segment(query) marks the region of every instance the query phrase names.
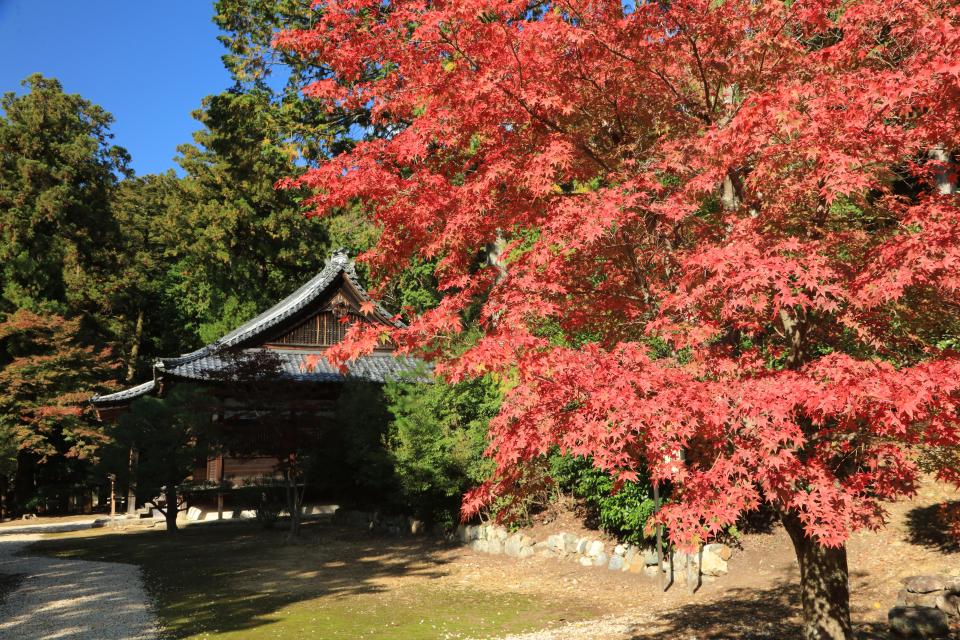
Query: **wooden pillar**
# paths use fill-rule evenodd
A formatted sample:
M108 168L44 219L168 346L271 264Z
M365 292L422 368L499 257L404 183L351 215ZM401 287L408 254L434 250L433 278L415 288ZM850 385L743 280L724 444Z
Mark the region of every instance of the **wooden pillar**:
M658 577L658 586L663 590L663 561L662 538L662 526L658 523L656 527L656 549ZM660 504L659 483L655 480L653 485L654 499L654 514L658 516L660 509Z
M218 462L218 489L217 498L218 520L223 520L224 502L224 496L223 492L224 480L224 458L222 453L220 453L217 458Z
M130 447L128 455L128 475L127 498L127 513L132 516L136 513L136 472L138 460L138 450L134 447Z

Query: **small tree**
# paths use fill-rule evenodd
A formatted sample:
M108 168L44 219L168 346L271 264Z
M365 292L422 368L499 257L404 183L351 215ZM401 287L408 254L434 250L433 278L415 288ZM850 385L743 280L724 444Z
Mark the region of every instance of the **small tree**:
M100 449L109 439L94 417L88 403L89 396L106 388L104 381L114 376L115 364L109 353L83 344L80 320L19 310L0 321L0 456L0 471L15 468L14 490L17 510L33 505L64 510L72 493L79 486L89 484L88 472ZM5 478L0 489L6 491L7 483Z
M165 515L167 532L177 531L177 517L183 497L177 488L193 473L198 458L203 457L213 437L212 411L210 402L206 395L188 387L176 386L163 398L148 396L138 399L131 404L129 411L121 416L110 432L118 448L121 473L127 474L127 453L132 447L141 453L134 472L138 491L151 497L153 504Z
M402 503L419 517L446 525L454 523L460 508L461 497L471 487L486 480L493 467L489 460L482 455L486 447L489 422L498 412L501 400L501 389L489 376L452 385L440 380L429 383L421 381L392 381L385 384L384 393L388 409L393 416L387 446L393 457L394 469Z

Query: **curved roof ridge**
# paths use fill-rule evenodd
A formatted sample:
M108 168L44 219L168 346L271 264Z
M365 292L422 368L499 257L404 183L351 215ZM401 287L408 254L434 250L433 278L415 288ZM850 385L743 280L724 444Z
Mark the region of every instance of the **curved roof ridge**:
M96 404L107 404L113 402L121 402L134 399L152 392L156 388L157 382L152 379L138 385L112 393L102 395L98 394L93 396L90 401Z
M196 350L173 358L160 358L155 365L160 368L175 367L198 359L236 345L273 327L302 309L324 292L339 274L343 273L364 301L373 301L360 282L353 262L344 248L338 248L332 254L321 271L294 292L279 302L215 341ZM374 302L376 312L396 327L401 329L405 325L379 304Z

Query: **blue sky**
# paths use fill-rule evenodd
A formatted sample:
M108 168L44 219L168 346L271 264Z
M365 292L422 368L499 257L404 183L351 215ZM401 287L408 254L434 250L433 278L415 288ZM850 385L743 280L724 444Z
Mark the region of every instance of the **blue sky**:
M139 176L177 167L173 160L177 144L190 141L190 134L199 127L189 114L198 107L203 96L223 91L231 82L220 60L224 50L216 38L219 32L212 22L213 0L96 0L88 3L68 0L0 0L0 93L20 90L19 81L36 71L59 79L68 93L77 93L114 114L114 142L131 152L133 166Z

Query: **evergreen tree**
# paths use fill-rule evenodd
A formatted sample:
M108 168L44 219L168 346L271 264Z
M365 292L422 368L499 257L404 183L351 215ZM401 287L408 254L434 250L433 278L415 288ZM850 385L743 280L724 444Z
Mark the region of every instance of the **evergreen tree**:
M156 355L174 353L193 340L195 333L174 289L179 280L175 279L170 253L181 242L182 232L176 226L180 219L175 213L182 205L183 189L179 178L170 170L164 174L126 179L118 185L112 203L112 214L116 225L123 230L116 245L112 271L104 277L104 286L109 293L109 309L116 347L125 361L124 380L130 384L140 375L146 375Z
M95 308L101 294L91 273L108 267L111 243L118 235L109 213L110 198L119 177L129 174L127 151L110 143L109 127L113 119L109 113L77 95L64 93L59 81L34 74L22 82L27 94L6 93L0 100L0 214L0 310L51 308L61 312Z
M148 396L138 399L110 430L114 443L111 457L121 463L116 466L121 475L127 475L126 452L132 449L141 452L134 473L138 492L146 496L165 514L168 533L177 530L176 518L183 498L177 487L193 473L197 458L205 455L205 446L211 441L210 403L208 398L192 389L181 386L175 388L164 398Z
M200 339L205 342L217 338L292 291L322 267L329 246L324 226L301 215L297 192L277 191L273 185L285 172L296 171L296 155L287 145L284 132L274 124L270 94L256 89L248 93L228 92L206 98L202 109L194 115L206 127L194 135L195 145L181 145L179 162L187 174L183 181L183 200L180 207L170 212L172 226L177 230L177 242L168 249L173 260L172 278L185 315L196 319Z

